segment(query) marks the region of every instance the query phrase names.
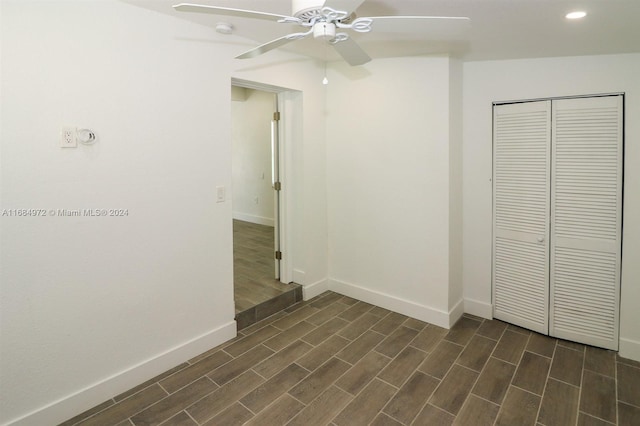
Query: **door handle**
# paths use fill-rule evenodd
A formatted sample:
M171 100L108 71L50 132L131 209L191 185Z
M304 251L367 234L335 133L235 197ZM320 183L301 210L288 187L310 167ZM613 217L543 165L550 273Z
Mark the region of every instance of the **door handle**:
M544 237L540 236L538 238L537 236L537 241L541 243L542 242L544 242Z

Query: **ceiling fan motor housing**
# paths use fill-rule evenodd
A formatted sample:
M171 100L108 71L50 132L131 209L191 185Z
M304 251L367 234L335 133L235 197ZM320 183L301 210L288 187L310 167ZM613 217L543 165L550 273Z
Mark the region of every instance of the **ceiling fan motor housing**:
M313 18L320 16L320 10L324 4L324 0L292 0L292 15L306 22L310 21Z

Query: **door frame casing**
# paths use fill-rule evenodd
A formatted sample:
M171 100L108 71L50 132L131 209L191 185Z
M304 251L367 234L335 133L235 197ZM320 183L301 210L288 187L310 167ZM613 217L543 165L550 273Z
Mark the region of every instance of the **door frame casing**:
M293 283L294 256L293 249L293 211L294 187L292 180L294 173L293 151L294 141L299 140L302 133L302 92L295 90L232 77L230 85L277 94L277 109L280 113L279 130L279 180L282 184L279 196L279 240L282 256L280 262L280 283Z

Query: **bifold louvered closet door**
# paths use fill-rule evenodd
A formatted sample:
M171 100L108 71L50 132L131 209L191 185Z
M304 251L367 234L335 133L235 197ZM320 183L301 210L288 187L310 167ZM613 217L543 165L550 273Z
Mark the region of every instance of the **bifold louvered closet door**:
M494 317L545 334L611 349L618 349L620 260L621 254L623 127L623 99L622 95L542 101L495 105L494 110L494 220L493 267Z

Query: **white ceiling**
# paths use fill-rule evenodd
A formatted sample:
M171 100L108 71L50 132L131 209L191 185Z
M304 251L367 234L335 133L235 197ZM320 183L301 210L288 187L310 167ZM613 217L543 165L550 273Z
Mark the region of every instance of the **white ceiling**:
M406 16L410 15L463 16L471 18L471 29L463 42L440 41L420 35L379 33L357 34L353 36L372 58L448 53L466 60L482 60L608 54L640 52L640 0L367 0L356 11L357 16ZM291 0L121 0L128 3L212 27L219 22L228 22L234 26L234 34L257 42L238 45L238 55L253 47L289 33L299 31L302 27L259 20L226 17L173 11L171 5L181 2L186 2L260 11L287 15L291 14ZM285 49L321 59L334 60L339 57L318 41L310 38L288 44ZM583 20L571 21L564 18L566 12L582 9L589 14ZM212 37L222 40L230 38L212 31Z

